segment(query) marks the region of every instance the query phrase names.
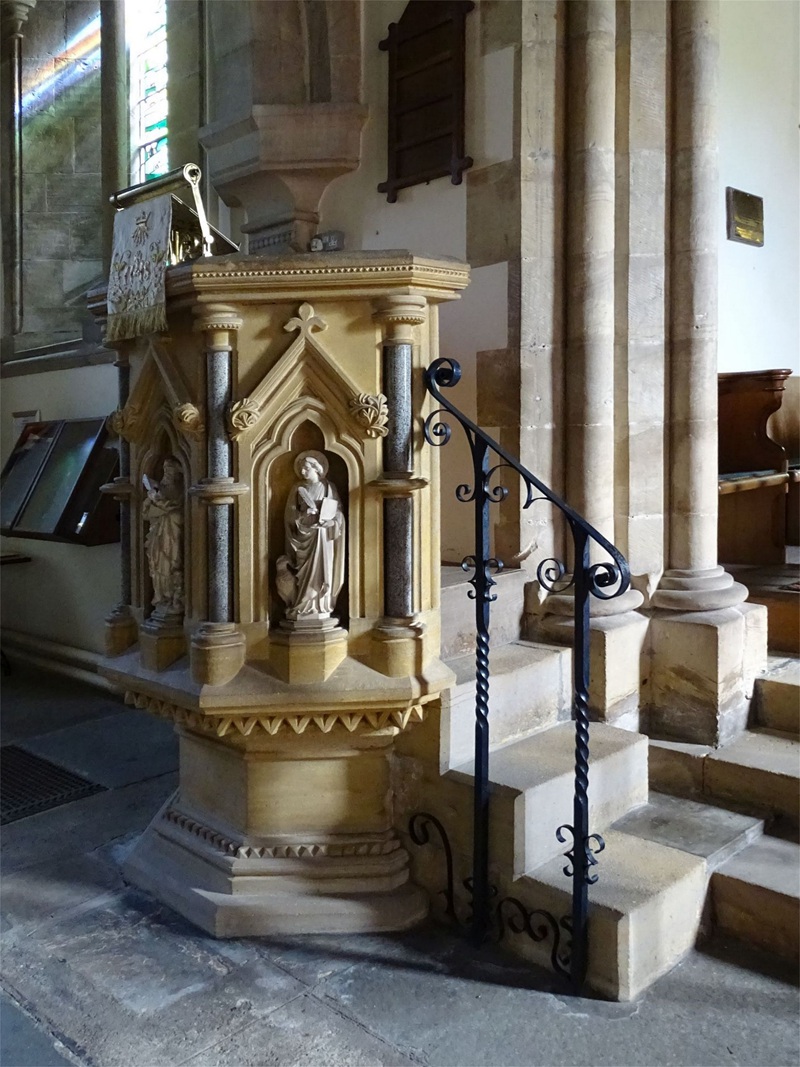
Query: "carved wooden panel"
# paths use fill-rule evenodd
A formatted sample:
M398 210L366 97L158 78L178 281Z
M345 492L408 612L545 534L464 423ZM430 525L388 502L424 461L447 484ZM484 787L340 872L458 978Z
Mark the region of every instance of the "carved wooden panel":
M472 159L465 155L464 132L465 70L465 19L474 6L472 0L410 0L399 22L389 25L388 35L378 46L389 53L388 131L388 178L378 186L378 192L386 192L388 203L396 202L398 190L450 174L452 184L460 184L463 172L472 165Z

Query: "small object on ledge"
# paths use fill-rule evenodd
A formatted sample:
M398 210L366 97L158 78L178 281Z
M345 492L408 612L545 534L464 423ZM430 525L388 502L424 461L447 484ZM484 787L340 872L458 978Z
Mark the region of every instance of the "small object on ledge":
M313 236L309 244L309 251L314 252L319 252L340 251L344 250L345 240L344 232L340 230L331 230L317 233Z

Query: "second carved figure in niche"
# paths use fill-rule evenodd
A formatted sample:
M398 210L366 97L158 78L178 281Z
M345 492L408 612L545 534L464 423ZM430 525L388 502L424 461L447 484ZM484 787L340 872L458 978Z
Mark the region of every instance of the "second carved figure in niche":
M345 561L345 520L340 498L334 484L327 479L328 461L321 452L307 451L299 454L293 467L301 480L291 490L285 512L286 552L277 561L277 590L287 607L286 619L292 622L313 624L330 619L344 581Z
M183 560L184 528L184 485L180 462L175 457L167 457L163 463L163 474L160 484L153 485L146 476L144 482L147 494L142 511L143 517L149 524L145 545L149 571L152 583L154 616L165 617L182 615L184 610L184 583Z

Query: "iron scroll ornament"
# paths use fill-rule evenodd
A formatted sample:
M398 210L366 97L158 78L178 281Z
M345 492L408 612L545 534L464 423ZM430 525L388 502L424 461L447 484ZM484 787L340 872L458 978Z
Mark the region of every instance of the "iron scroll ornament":
M476 946L485 940L490 926L490 890L488 874L489 793L489 624L494 572L502 570L502 563L489 555L489 507L506 499L509 491L493 479L506 468L518 474L526 488L523 510L540 500L550 502L565 518L573 540L574 564L571 575L563 561L551 558L540 562L536 574L545 590L560 592L574 588L573 717L575 724L575 769L572 824L558 827L557 840L566 844L565 831L573 837L564 872L572 881L570 976L574 989L582 988L586 976L588 941L588 886L598 880L591 870L604 846L601 836L589 833L588 794L589 768L589 643L590 595L606 601L622 595L630 587L630 572L626 560L611 542L454 405L441 391L455 387L461 379L461 367L455 359L439 358L425 370L425 387L440 406L427 417L424 426L425 441L434 446L446 445L452 435L448 415L461 425L469 445L473 466L472 484L462 483L456 489L457 500L474 504L474 552L461 563L464 570L472 572L470 597L475 601L476 647L475 760L473 831L473 900L472 937ZM611 559L592 564L590 556L592 542ZM490 454L500 461L490 465Z

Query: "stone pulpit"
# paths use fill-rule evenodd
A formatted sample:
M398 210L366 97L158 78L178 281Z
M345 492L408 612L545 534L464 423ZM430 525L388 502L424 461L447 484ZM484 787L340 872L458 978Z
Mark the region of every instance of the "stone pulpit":
M422 422L429 410L421 370L437 356L437 303L455 298L469 278L463 264L395 251L204 259L166 271L167 333L117 343L121 404L109 422L119 438L121 476L107 488L121 503L122 602L108 615L104 674L123 689L128 703L174 721L180 740L180 784L127 859L126 876L214 935L392 930L411 926L427 911L424 893L409 881L408 858L393 827L390 758L395 737L417 724L452 677L439 659L439 498L437 450L423 446ZM105 293L94 294L94 313L105 314Z

